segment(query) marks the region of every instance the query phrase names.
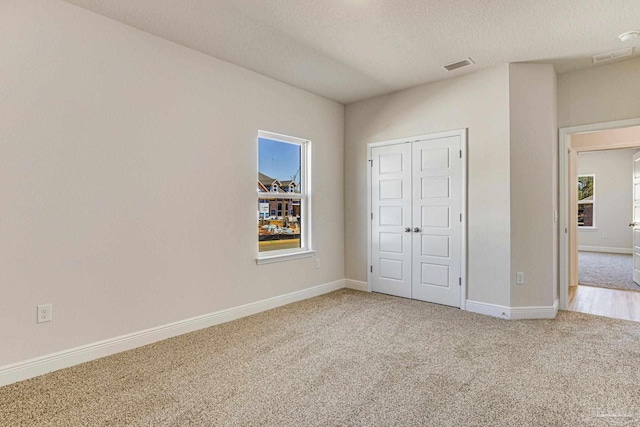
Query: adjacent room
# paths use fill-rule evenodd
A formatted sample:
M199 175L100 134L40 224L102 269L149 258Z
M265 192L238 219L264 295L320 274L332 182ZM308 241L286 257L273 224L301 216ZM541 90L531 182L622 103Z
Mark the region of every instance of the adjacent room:
M287 426L636 425L640 420L640 311L635 304L640 262L640 196L639 137L617 142L609 135L640 129L640 3L635 0L561 2L328 0L324 2L228 0L0 0L0 426ZM586 295L590 289L626 293L623 303ZM609 305L609 312L584 309L589 305ZM607 134L607 144L585 141Z
M571 147L576 152L577 210L577 222L575 226L577 234L577 283L570 288L570 310L630 320L640 320L640 272L634 264L634 252L639 250L633 242L636 232L636 205L640 204L634 191L640 179L639 153L640 147L640 128L635 126L571 135Z

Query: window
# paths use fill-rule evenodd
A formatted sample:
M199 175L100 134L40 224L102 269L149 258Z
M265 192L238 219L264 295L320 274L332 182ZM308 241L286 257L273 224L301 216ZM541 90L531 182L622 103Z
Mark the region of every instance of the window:
M258 135L258 222L257 226L258 236L258 256L257 260L258 264L312 255L310 225L310 189L309 171L310 141L297 138L260 131Z
M577 199L578 207L578 227L595 227L594 209L595 195L595 175L578 175L578 195Z

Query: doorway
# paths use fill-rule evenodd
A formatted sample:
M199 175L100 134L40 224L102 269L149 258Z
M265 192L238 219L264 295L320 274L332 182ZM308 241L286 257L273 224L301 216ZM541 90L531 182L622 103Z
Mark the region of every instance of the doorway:
M560 308L632 320L640 320L640 292L640 286L635 285L631 274L640 264L640 239L634 236L640 235L640 227L632 230L636 209L631 207L634 196L640 200L640 184L635 194L634 176L640 177L640 163L633 161L640 159L640 155L633 157L640 147L640 119L628 120L560 129L560 215L561 219L560 236ZM640 210L637 210L638 218L640 226ZM631 255L635 249L637 256Z
M618 149L581 151L577 151L577 205L578 285L612 289L640 291L640 286L633 280L633 228L629 226L633 216L634 196L633 192L635 176L640 173L637 158L638 148L616 148ZM612 131L602 131L591 134L575 135L572 141L578 149L584 146L585 137L609 140ZM640 141L640 127L635 132Z
M368 286L371 291L463 308L466 295L465 225L466 221L466 129L404 139L368 144L369 167L368 180L369 231L368 235L369 261Z

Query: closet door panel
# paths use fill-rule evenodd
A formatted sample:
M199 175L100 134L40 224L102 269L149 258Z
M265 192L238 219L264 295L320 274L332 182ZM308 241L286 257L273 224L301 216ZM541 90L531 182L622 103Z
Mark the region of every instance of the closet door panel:
M462 210L462 161L460 157L461 141L459 135L413 142L412 147L412 217L413 227L412 250L412 298L442 304L459 307L461 290L460 283L461 274L462 228L461 218Z
M411 227L411 145L406 143L372 148L371 184L372 218L371 254L372 258L371 285L372 291L403 297L411 298L411 265L412 261L411 250L412 233L405 231Z

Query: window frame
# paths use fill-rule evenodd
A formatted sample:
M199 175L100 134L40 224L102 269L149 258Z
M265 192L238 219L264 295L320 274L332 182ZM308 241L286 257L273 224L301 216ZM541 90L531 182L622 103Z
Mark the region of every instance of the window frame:
M263 192L257 191L257 198L255 202L259 206L260 200L270 200L283 199L283 212L285 205L284 199L291 200L298 200L300 204L300 247L298 248L259 252L259 241L256 237L256 264L265 264L309 257L313 256L315 252L312 245L312 221L311 172L311 154L312 142L306 139L259 130L256 139L256 152L258 159L256 173L258 173L259 163L259 142L261 138L300 146L300 192Z
M579 174L577 178L579 179L584 177L588 177L592 178L593 184L593 194L591 200L577 200L576 211L576 216L579 211L580 205L591 204L592 208L592 225L588 226L579 224L579 221L577 221L578 225L577 226L579 230L586 230L584 231L592 230L596 230L596 203L595 205L596 197L596 174Z

